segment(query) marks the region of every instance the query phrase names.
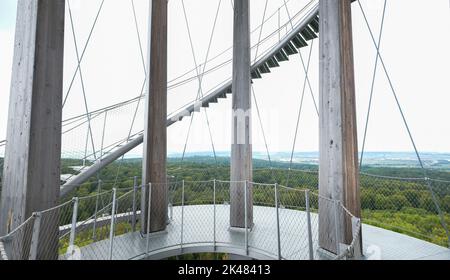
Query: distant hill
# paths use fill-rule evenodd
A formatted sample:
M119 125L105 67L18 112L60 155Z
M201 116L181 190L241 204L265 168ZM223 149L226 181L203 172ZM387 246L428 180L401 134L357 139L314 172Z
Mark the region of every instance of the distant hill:
M364 165L361 171L364 172L377 175L414 178L424 177L424 171L416 164L399 164L400 160L398 160L397 164L383 164L381 160L377 163ZM188 166L192 168L208 168L216 164L215 160L213 156L202 156L198 155L185 157L183 162L181 158L173 157L168 158L168 167L179 166ZM253 158L253 169L266 169L271 167L277 169L289 169L289 162L272 160L270 163L268 160ZM435 166L431 168L427 165L427 176L432 178L450 180L450 168L439 168ZM318 171L318 164L293 162L291 168L294 169ZM230 163L230 157L221 156L217 158L217 165L224 167L228 167ZM127 165L141 165L142 159L138 158L123 159Z
M253 167L257 169L260 168L270 168L268 167L284 169L289 168L289 162L273 161L270 162L267 160L255 158L253 160ZM186 158L185 157L184 162L192 163L205 164L215 164L215 159L211 156L190 156ZM291 167L297 169L317 170L317 164L299 163L293 163ZM222 157L217 157L217 165L229 166L230 162L230 158L221 156ZM182 163L181 158L172 158L174 157L168 159L169 164Z
M407 152L368 152L364 154L364 163L362 171L374 174L389 176L410 177L423 177L424 174L418 163L415 153ZM450 180L450 153L422 153L421 157L428 171L428 177L437 178ZM270 167L280 169L286 169L290 166L289 162L292 155L288 152L271 153L272 162L268 162L266 153L254 152L254 169L262 169ZM292 169L313 170L318 170L318 152L295 152L293 158ZM217 164L211 153L206 152L204 153L190 153L186 154L183 164L187 164L199 168L203 168ZM82 165L82 161L78 159L62 159L61 174L74 174L78 173L71 167ZM138 157L130 157L124 159L123 164L128 165L134 170L141 170L136 166L141 166L142 159ZM230 160L228 152L217 152L217 163L221 167L229 166ZM170 154L168 160L169 166L180 165L182 161L179 154ZM3 174L3 163L4 159L0 157L0 184ZM93 164L88 162L88 165Z
M375 167L402 167L415 168L420 167L416 154L413 152L364 152L363 165ZM450 153L442 153L424 152L419 154L426 168L450 170ZM293 155L293 162L297 164L317 165L319 156L318 152L295 152ZM273 162L287 163L290 162L291 156L291 152L274 152L269 154ZM187 153L185 158L208 157L212 157L212 152L196 152L194 153ZM267 153L263 152L254 152L253 156L255 160L267 160ZM230 154L229 152L216 152L219 157L229 158ZM169 154L169 158L174 158L181 157L180 153Z

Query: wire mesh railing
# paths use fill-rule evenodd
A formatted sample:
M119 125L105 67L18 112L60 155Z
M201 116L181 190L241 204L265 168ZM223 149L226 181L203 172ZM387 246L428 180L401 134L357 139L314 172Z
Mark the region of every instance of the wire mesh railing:
M199 205L214 205L214 187L212 181L198 182L190 182L188 181L181 184L184 185L184 203L182 204L183 210L183 215L182 220L183 224L182 239L182 244L214 243L214 231L209 225L213 224L213 211L199 211ZM198 234L199 231L206 234Z
M298 241L298 249L288 245L289 237L281 233L281 244L286 244L281 250L283 258L288 259L314 259L318 257L314 255L314 244L318 244L318 239L316 233L314 236L313 232L318 233L317 223L318 225L317 212L313 212L317 207L317 199L311 196L309 190L297 189L293 189L277 185L277 193L279 208L280 232L298 232L307 238ZM302 214L291 215L293 210Z
M69 238L69 248L79 248L98 242L99 247L103 245L102 241L109 238L112 201L114 191L108 191L103 193L99 193L95 195L82 198L75 198L74 215L72 219L71 229L70 233L67 233ZM106 248L103 247L104 250L97 250L96 255L96 259L104 259Z
M60 259L73 259L80 248L84 258L96 259L123 258L145 254L149 255L161 249L178 247L182 250L190 246L205 244L242 248L243 253L256 249L273 257L283 259L319 259L323 257L319 249L319 205L326 200L318 195L318 172L313 170L299 171L291 169L288 182L285 169L256 169L253 176L261 183L247 182L247 192L251 192L251 200L242 203L253 203L253 212L245 213L246 206L239 209L238 216L253 216L244 227L230 227L232 185L238 183L225 180L228 175L219 168L193 170L175 169L167 186L167 226L165 242L161 243L158 239L160 235L152 233L142 226L141 208L142 204L142 186L137 186L137 180L121 180L118 188L102 191L98 188L93 194L68 201L55 208L35 214L22 225L5 237L0 238L0 252L3 259L23 259L48 257L50 255L39 255L39 247L49 247L48 252L56 252ZM444 246L448 245L448 237L445 226L449 223L449 181L416 177L402 178L360 173L362 218L364 223L405 234ZM352 254L355 245L347 240L347 247L337 252ZM341 216L347 216L346 220L356 220L341 204ZM33 233L36 225L49 234ZM200 180L219 174L220 180ZM42 237L46 238L37 247L33 241ZM57 240L58 248L50 246L53 240ZM245 188L245 182L239 182L240 188ZM289 186L272 182L279 180ZM268 220L273 223L264 228ZM183 182L182 177L190 178ZM298 245L290 247L291 242ZM241 197L248 197L243 192ZM77 213L73 219L75 208Z
M364 223L396 232L434 243L441 246L449 247L450 238L446 230L450 224L450 181L445 179L445 174L436 173L433 177L443 177L440 179L415 176L413 170L397 169L399 170L382 170L376 171L385 174L397 174L390 176L360 172L360 183L362 218ZM266 184L278 183L293 189L308 189L313 193L318 193L319 175L318 170L312 166L301 169L269 168L259 168L254 170L253 175L254 181ZM179 165L169 168L169 173L180 179L188 177L194 180L204 180L208 178L217 178L225 181L230 175L228 166L218 166L214 167L193 163L188 165ZM399 174L409 174L400 178ZM281 201L281 205L287 202Z
M142 190L146 187L152 188L152 184L101 192L88 196L73 199L51 209L36 213L18 228L0 239L0 252L3 259L55 259L68 260L79 259L88 260L129 259L148 256L165 248L177 247L181 250L194 245L213 246L230 246L248 256L252 250L276 259L318 259L317 214L318 197L311 196L309 190L294 189L274 184L266 184L243 181L236 182L212 180L210 181L174 181L166 184L168 192L167 230L163 232L151 232L149 227L141 227L141 223L149 222L148 217L141 217L141 203L145 200L151 210L151 192L143 192L149 195L149 200L142 199ZM243 191L245 199L236 213L238 217L244 218L244 226L231 226L230 219L232 194L230 190L232 185L245 188Z
M35 214L18 227L7 235L0 238L0 254L2 260L15 260L28 259L30 256L30 251L32 239L33 232L33 228L36 218Z
M449 234L447 229L450 222L450 182L443 180L434 180L426 178L400 178L385 176L374 175L362 173L360 177L362 217L365 223L395 231L438 244L442 246L450 246Z
M136 251L139 250L139 245L137 248L135 242L124 242L120 240L123 239L129 241L131 234L138 232L139 225L138 222L138 207L137 207L139 195L138 196L139 190L133 189L118 197L115 204L114 217L112 225L113 225L112 232L113 243L111 247L110 255L110 259L126 259L126 256L134 256ZM140 238L140 236L138 235L134 237Z
M345 207L344 207L340 201L333 201L333 203L338 205L337 209L338 215L342 216L342 217L349 225L344 231L344 235L346 230L350 230L351 239L348 245L344 243L346 245L342 246L339 242L339 248L338 255L333 259L340 260L349 258L358 257L363 253L358 251L357 247L361 247L360 240L360 235L362 230L362 226L361 219L355 216Z

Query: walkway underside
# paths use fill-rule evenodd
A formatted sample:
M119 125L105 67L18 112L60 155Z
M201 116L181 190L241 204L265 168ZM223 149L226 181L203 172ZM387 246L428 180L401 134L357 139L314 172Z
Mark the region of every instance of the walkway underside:
M190 253L213 252L235 254L261 260L270 259L278 259L278 248L276 226L276 213L273 207L254 206L254 220L255 224L249 235L248 253L246 249L244 231L229 229L229 205L216 205L215 210L213 205L184 206L184 214L181 206L172 208L172 218L166 232L153 235L148 240L138 232L124 234L114 237L112 258L117 260L138 259L160 259ZM431 259L450 260L450 250L440 246L401 234L368 225L363 225L364 259L406 260ZM292 260L309 260L309 249L307 237L306 212L287 209L280 209L280 230L281 258ZM81 248L81 260L96 260L109 259L110 240L106 239ZM334 256L320 249L317 241L318 231L318 214L311 214L314 255L315 260L334 258ZM60 256L62 260L68 256ZM183 214L183 227L181 224Z

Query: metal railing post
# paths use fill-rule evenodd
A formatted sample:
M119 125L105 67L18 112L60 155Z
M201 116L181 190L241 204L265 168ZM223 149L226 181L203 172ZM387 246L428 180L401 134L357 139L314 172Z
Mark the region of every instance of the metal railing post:
M132 232L135 232L136 230L136 214L137 208L136 204L137 190L138 186L137 185L137 176L134 177L133 188L133 198L132 205L132 219L131 223L132 227Z
M185 182L183 179L182 184L182 196L181 213L181 235L180 242L181 250L183 253L183 245L184 239L183 241L184 235L184 216L185 192Z
M109 259L112 260L113 256L113 243L115 226L115 219L116 201L117 189L115 188L113 188L113 195L112 208L111 215L110 234L110 242L109 255Z
M73 211L71 228L69 242L69 249L74 250L75 237L76 233L77 220L78 212L79 199L80 198L76 197L74 198L73 199ZM70 253L73 254L73 252ZM94 230L95 232L95 227Z
M216 179L214 179L213 186L213 210L214 214L213 221L214 227L213 231L214 237L213 236L214 251L216 251Z
M248 182L246 179L244 189L244 206L245 204L244 213L245 219L244 223L245 229L245 252L247 256L248 254L248 218L248 214L247 203L248 205L247 192Z
M39 239L40 231L40 227L42 214L40 213L35 213L33 214L34 218L34 221L32 235L30 250L29 256L29 260L35 260L37 259L38 251Z
M276 219L277 237L277 245L278 253L277 251L278 256L278 260L280 260L282 259L281 250L281 242L280 229L279 212L279 208L278 189L278 185L276 182L275 187L275 203Z
M147 212L146 210L147 216L147 225L146 229L147 233L146 238L146 254L148 257L149 251L150 238L151 224L151 212L152 188L152 183L149 183L148 186L148 199Z
M93 240L96 241L96 226L98 210L99 198L100 197L102 181L100 180L98 180L97 192L96 201L94 217L93 232Z
M305 203L307 218L307 224L308 236L309 254L309 258L310 260L314 260L314 251L313 247L312 230L311 220L310 203L310 197L309 190L306 190L305 193Z

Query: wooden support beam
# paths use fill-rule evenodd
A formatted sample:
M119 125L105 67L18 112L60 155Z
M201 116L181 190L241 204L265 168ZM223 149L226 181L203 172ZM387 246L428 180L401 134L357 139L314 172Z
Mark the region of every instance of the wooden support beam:
M18 0L15 42L10 97L6 147L0 215L0 236L4 235L16 228L35 212L54 207L59 203L60 179L61 133L63 76L65 0L42 0L38 1ZM47 242L41 242L36 253L36 259L56 259L58 255L58 214L55 210L50 218L47 213L46 224L41 224L40 236L45 236ZM22 235L16 240L18 248L13 252L15 258L23 259L28 257L29 249L29 243L24 242L26 236Z
M320 147L319 192L322 197L338 200L352 213L357 217L361 216L359 181L356 113L352 32L351 11L351 0L320 0L319 14L320 18ZM350 244L353 238L351 227L351 220L347 218L345 212L339 210L336 214L336 208L329 202L322 199L319 202L319 245L323 248L334 253L339 253L339 243Z
M167 143L167 38L168 12L168 0L152 0L150 3L151 7L150 16L149 52L148 61L149 74L147 84L148 94L146 100L146 106L144 134L143 176L142 181L145 185L142 194L142 208L144 213L141 217L142 232L147 232L148 211L150 214L150 232L158 232L166 229L167 221L167 212L168 191L166 171ZM148 206L149 183L152 183L151 196L151 206L149 211Z
M231 227L241 228L245 228L245 214L247 214L247 227L251 227L253 223L252 184L247 184L247 196L245 199L245 183L232 183L239 181L252 181L252 166L251 105L250 43L250 5L249 0L236 0L234 3L234 27L233 62L233 77L232 92L233 96L232 107L233 112L232 131L231 164L230 205L230 221ZM245 203L247 203L247 211L245 211Z

